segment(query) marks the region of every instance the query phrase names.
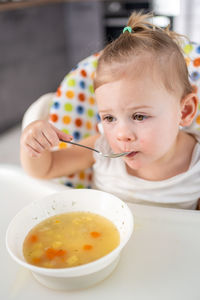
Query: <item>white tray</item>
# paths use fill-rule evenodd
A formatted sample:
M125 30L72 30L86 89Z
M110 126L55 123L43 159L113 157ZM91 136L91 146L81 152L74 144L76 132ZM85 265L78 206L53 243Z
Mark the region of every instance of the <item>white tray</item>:
M135 230L131 239L127 246L123 252L118 266L111 276L99 284L91 288L85 290L70 292L63 292L51 290L39 284L34 278L30 272L21 267L11 259L5 248L5 233L9 222L19 210L30 202L39 197L65 189L65 187L49 181L43 181L30 178L17 166L0 165L0 194L1 203L0 218L1 222L0 241L0 299L5 300L14 299L27 300L33 300L40 299L45 300L58 299L105 300L119 300L123 299L150 300L200 300L200 294L199 284L200 276L200 214L196 211L187 211L130 204L129 206L135 217Z

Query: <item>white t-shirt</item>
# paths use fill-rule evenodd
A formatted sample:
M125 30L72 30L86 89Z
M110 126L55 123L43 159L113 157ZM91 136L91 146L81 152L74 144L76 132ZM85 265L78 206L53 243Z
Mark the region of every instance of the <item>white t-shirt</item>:
M119 158L115 159L105 158L96 153L94 153L95 162L93 166L93 188L109 192L128 202L153 205L157 205L167 207L189 209L196 209L198 200L200 197L200 134L195 133L195 137L197 142L193 151L190 165L187 171L162 181L149 181L128 174L123 159ZM112 152L104 136L102 135L96 142L95 148L105 153Z

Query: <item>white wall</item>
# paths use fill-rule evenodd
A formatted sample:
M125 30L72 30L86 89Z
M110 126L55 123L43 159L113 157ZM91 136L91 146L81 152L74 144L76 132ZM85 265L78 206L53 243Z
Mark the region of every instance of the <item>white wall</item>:
M194 42L200 43L200 1L198 0L181 0L180 3L180 14L175 18L174 29L176 31L182 34L184 34L188 36L191 41L196 41Z

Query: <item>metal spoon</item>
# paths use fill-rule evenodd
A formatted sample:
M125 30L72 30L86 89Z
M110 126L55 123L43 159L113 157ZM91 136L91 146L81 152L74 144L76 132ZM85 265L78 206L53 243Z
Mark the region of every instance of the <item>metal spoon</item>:
M71 144L78 146L94 151L103 156L109 158L116 158L120 157L125 156L131 153L131 152L114 153L106 154L103 153L98 150L84 145L77 143L60 139L60 141Z

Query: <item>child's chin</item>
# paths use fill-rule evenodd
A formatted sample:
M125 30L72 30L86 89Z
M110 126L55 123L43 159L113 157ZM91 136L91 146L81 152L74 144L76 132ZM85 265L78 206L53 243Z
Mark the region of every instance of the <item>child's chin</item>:
M134 170L138 170L144 166L140 163L140 162L135 160L134 162L133 160L131 161L130 159L124 158L124 160L126 164L130 169Z

